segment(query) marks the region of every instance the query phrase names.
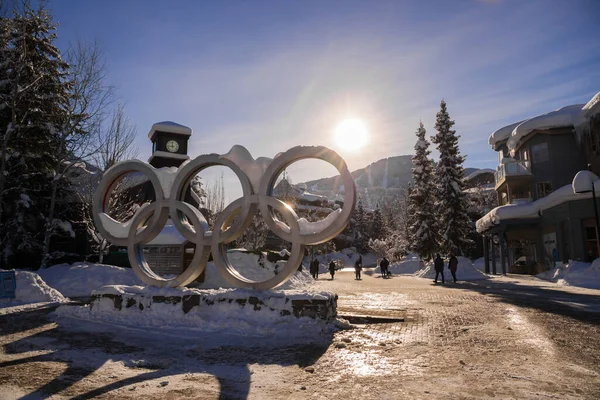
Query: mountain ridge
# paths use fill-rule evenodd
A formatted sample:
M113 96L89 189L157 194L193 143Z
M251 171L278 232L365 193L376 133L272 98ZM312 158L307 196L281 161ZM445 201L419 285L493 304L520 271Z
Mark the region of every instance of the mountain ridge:
M381 159L374 162L365 167L351 172L351 175L354 179L356 186L359 191L379 188L384 189L395 189L400 190L407 187L412 180L412 155L400 155ZM331 177L304 182L308 191L323 194L336 194L342 191L343 184L339 175ZM465 170L465 176L479 169L467 167Z

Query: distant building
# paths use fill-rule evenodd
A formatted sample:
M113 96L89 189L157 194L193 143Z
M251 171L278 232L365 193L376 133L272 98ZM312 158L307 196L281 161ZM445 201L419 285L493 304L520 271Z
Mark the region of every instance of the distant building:
M600 176L600 92L586 104L573 105L500 128L490 136L489 143L498 154L498 166L495 172L494 187L499 205L476 222L477 230L484 237L484 252L495 260L496 255L501 257L501 265L495 267L497 271L536 273L553 266L556 261L573 259L590 261L600 256L600 249L591 194L577 194L573 192L572 182L578 171L589 169Z

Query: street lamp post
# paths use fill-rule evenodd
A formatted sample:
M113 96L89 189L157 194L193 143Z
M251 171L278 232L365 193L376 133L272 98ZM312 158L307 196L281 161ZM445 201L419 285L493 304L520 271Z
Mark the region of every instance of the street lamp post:
M596 228L597 255L600 255L600 222L598 214L597 201L595 192L594 181L598 179L598 177L590 171L583 170L578 172L573 180L572 185L574 193L592 193L593 205L595 218Z

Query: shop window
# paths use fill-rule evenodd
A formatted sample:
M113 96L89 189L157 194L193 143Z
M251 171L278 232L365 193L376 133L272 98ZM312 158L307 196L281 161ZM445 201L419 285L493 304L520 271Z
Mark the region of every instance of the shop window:
M597 233L595 227L585 227L586 243L586 261L590 262L597 258L598 258L598 252Z
M541 198L546 196L552 192L552 186L551 182L540 182L536 184L537 194L537 198Z
M549 155L548 146L546 142L542 143L531 146L531 151L532 161L533 163L537 163L544 162L549 160Z

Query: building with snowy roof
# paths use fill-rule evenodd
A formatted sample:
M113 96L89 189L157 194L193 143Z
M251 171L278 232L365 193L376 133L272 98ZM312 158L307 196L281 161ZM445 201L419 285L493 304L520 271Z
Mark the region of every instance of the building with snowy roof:
M495 172L494 186L499 206L477 221L477 231L484 236L484 251L494 262L499 252L502 271L535 273L551 266L558 260L585 260L597 258L600 254L592 197L591 193L575 193L572 185L575 175L580 171L589 169L596 176L600 174L600 92L586 104L575 104L500 128L490 136L489 143L498 154L498 166Z

